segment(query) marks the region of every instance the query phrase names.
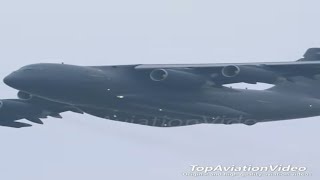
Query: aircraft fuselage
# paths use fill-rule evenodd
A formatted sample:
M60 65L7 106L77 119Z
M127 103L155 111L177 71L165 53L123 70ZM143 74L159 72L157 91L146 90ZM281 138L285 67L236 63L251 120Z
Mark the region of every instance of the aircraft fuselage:
M226 124L237 123L242 123L246 121L252 121L257 122L289 119L316 116L320 115L320 100L306 95L297 95L297 93L283 93L271 90L257 90L235 89L223 87L217 87L208 85L195 87L191 85L187 86L166 85L151 80L149 76L150 71L141 71L134 69L134 65L118 66L90 67L61 64L34 64L22 68L14 72L5 78L4 82L8 85L16 89L42 98L61 103L69 104L80 107L104 109L107 111L120 111L129 112L134 114L160 117L163 116L170 116L177 119L182 118L206 118L208 123L222 123Z

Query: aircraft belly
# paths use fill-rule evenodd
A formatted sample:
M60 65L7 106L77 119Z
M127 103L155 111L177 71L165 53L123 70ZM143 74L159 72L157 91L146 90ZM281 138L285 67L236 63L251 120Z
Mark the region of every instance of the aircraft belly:
M129 119L133 117L139 117L141 116L150 120L158 119L169 119L169 121L175 120L176 122L180 122L180 124L187 125L205 123L225 123L226 121L236 123L241 123L242 120L246 118L251 117L251 115L245 112L219 105L214 104L210 104L206 102L196 102L194 103L186 101L180 101L177 99L171 99L169 103L161 98L148 98L144 96L131 96L129 99L129 96L124 96L117 105L111 106L106 106L103 108L91 108L96 110L90 111L83 110L88 113L95 115L99 117L110 119L119 119L120 116L116 114L118 114ZM129 114L128 118L122 114ZM136 118L132 121L138 121ZM165 123L168 125L169 123Z
M265 121L316 116L320 114L320 100L312 98L298 97L294 97L274 92L264 91L251 91L222 92L205 92L202 94L186 94L182 93L172 94L170 96L152 95L154 96L144 95L124 96L124 104L119 106L119 109L123 108L128 109L134 112L142 112L161 117L166 116L180 119L201 118L210 119L210 123L224 123L224 119L231 119L236 122L240 122L248 119L258 121ZM213 122L211 119L220 119Z
M264 90L266 91L255 91L245 90L240 93L229 93L215 100L225 106L245 112L252 115L253 118L262 121L279 120L284 119L299 118L315 116L320 115L320 100L315 98L310 98L303 96L301 97L290 94L286 94L275 92Z

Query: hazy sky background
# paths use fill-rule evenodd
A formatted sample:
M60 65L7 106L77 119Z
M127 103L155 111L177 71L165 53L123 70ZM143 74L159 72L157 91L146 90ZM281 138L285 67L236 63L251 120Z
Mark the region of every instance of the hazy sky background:
M164 0L152 1L148 0L86 1L73 0L35 1L12 0L0 2L0 74L1 78L20 67L28 64L42 62L63 62L71 64L86 65L134 64L141 63L197 63L272 61L287 61L299 59L308 47L320 47L320 2L315 0L240 0L225 0L221 1L207 0ZM178 128L155 128L110 121L89 116L65 113L63 120L51 119L45 120L45 125L22 129L0 128L0 179L13 180L25 179L40 180L75 179L79 180L132 179L194 179L182 176L181 173L190 171L190 165L263 165L276 164L306 166L314 176L300 179L319 179L320 163L319 129L320 121L318 117L305 119L258 124L251 127L240 125L201 125ZM16 96L16 91L2 84L0 98L12 98ZM298 179L293 177L259 178L262 179ZM218 179L212 177L200 177L199 179ZM245 179L243 178L220 178L219 179ZM255 176L247 179L257 179Z

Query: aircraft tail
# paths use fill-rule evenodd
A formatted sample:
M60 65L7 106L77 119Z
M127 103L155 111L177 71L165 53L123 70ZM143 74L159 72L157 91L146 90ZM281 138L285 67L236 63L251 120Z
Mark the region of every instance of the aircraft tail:
M320 61L320 48L309 48L305 53L303 56L304 57L298 60L299 61Z

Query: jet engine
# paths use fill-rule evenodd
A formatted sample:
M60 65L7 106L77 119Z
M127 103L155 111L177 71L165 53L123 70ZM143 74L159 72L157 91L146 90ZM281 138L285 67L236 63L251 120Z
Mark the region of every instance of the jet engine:
M206 79L203 77L199 75L197 75L191 72L181 70L169 69L153 69L155 70L151 71L150 76L151 80L162 83L167 84L172 86L183 87L187 86L190 87L198 87L202 85L206 82Z
M28 93L21 91L19 91L17 95L19 99L28 100L32 99L32 95Z
M232 81L238 82L240 81L248 83L253 83L260 82L274 84L278 79L279 81L280 77L277 73L261 68L250 66L244 66L228 65L230 66L226 66L222 69L221 73L224 78L228 78L231 82L229 83L233 83Z
M240 72L240 68L238 66L232 65L228 65L230 66L225 66L222 70L221 72L224 77L233 77L237 76Z

